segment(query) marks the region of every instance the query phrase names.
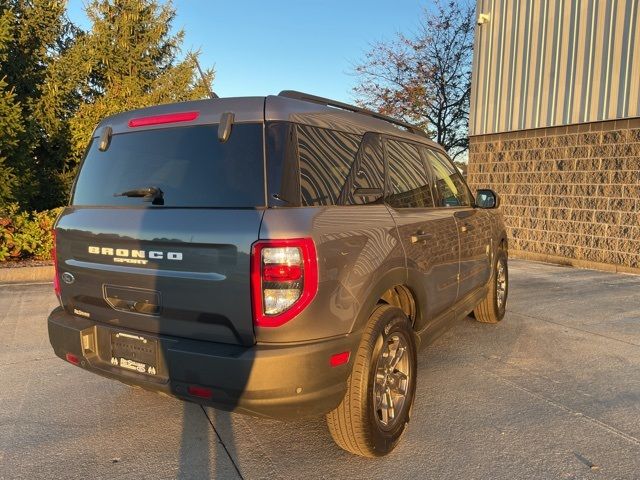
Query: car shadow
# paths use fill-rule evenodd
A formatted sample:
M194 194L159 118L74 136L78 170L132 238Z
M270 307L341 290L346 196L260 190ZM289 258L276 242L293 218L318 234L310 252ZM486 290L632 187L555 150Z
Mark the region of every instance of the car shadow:
M183 402L183 409L182 430L180 446L179 463L178 473L176 479L183 480L198 478L212 478L211 463L217 465L216 450L213 451L214 459L211 458L212 453L211 444L211 427L208 421L203 416L203 411L199 405L187 402Z
M216 479L243 478L237 463L238 455L236 450L235 433L230 413L207 408L191 402L183 402L183 417L178 470L176 478L180 480L197 479Z

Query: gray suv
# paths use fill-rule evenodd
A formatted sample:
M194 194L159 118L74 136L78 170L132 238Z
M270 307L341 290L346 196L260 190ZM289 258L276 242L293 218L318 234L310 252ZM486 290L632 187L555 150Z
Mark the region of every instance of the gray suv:
M48 316L49 337L56 354L71 363L105 377L226 410L280 419L325 415L332 436L340 447L357 455L380 456L389 453L396 445L409 420L417 382L416 351L471 311L480 322L495 323L503 319L508 290L507 240L495 193L482 189L474 199L460 173L440 147L411 125L356 107L297 92L285 91L276 96L217 99L158 106L107 117L95 130L73 188L71 200L56 223L55 289L61 305Z

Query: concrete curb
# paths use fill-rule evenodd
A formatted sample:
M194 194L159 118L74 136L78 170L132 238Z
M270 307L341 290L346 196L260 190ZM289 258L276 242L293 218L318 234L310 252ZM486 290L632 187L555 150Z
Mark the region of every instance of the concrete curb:
M534 253L510 249L508 252L510 257L519 259L535 261L564 266L569 266L579 268L597 270L613 273L623 273L627 274L640 275L640 268L629 267L622 265L609 264L591 261L581 260L545 254Z
M52 282L54 277L54 266L37 266L35 267L22 267L0 268L0 284L5 283L16 283L39 282Z

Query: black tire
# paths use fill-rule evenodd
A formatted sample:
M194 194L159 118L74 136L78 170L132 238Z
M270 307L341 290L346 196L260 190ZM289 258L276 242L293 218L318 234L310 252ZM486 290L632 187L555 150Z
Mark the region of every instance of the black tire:
M490 323L494 324L499 322L504 318L508 296L509 281L508 280L508 260L506 252L502 249L499 249L496 254L493 267L491 280L490 281L487 295L476 307L473 312L476 320L483 323ZM503 289L504 294L501 302L499 299L499 289ZM502 278L500 272L502 267L504 274Z
M357 455L369 457L376 457L388 454L395 448L408 423L415 393L417 365L414 333L407 317L399 308L388 305L380 305L371 315L357 351L352 372L349 378L347 391L340 405L326 416L328 427L334 440L342 449ZM387 425L384 421L385 413L393 412L393 407L376 410L377 400L384 396L373 397L384 389L386 405L400 405L393 418L387 415ZM398 396L393 400L394 385L401 385L406 392L402 401ZM393 352L398 352L405 347L392 370L391 346L396 346ZM386 375L379 373L383 370L390 373ZM382 375L384 380L375 381ZM398 357L398 353L394 353L394 358Z

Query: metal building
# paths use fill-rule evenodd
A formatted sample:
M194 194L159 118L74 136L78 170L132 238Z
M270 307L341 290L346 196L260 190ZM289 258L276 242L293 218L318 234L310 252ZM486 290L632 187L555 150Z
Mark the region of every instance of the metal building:
M477 0L478 24L475 37L470 125L469 180L474 187L491 187L501 195L505 219L509 229L511 250L523 257L622 271L640 272L640 0Z

